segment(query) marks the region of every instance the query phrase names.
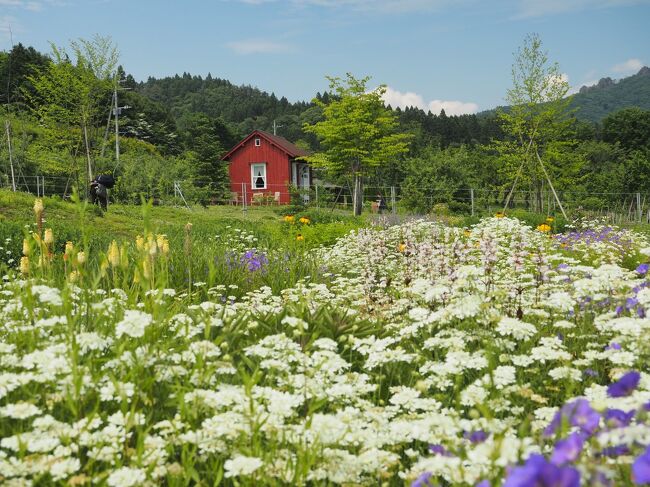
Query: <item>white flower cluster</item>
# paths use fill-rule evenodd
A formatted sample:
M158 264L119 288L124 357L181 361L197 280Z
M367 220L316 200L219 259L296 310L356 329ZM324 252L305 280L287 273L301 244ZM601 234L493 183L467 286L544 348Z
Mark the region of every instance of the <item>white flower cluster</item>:
M630 369L644 370L650 355L650 287L645 279L608 256L587 263L542 234L512 219L486 219L468 231L421 221L356 232L317 252L329 271L274 294L267 286L236 300L220 299L229 289L224 284L204 303L188 304L181 292L152 292L141 305L133 305L126 290L65 290L40 283L7 280L0 288L0 418L4 434L0 442L0 477L9 485L51 484L124 486L231 482L249 485L287 484L402 485L427 472L434 484L473 485L486 478L500 486L502 473L532 453L543 451L541 434L561 406L575 397L586 397L605 418L608 410L632 411L650 402L650 375L642 372L638 389L623 398L608 397L606 386ZM598 468L615 484L628 481L620 477L633 457L624 455L612 460L593 448L580 461L585 472ZM602 447L617 446L623 439L648 444L650 429L635 417L623 428L606 432L596 440ZM232 230L233 247L254 243L254 236ZM633 246L645 240L632 234ZM162 294L172 305L161 305Z

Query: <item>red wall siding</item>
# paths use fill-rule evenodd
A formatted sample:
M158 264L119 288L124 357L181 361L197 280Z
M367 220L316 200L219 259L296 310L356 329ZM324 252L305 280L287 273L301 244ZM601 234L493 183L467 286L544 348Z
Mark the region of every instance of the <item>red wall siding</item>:
M258 148L254 144L255 137L253 137L231 155L229 165L229 172L232 191L237 193L239 199L241 199L242 189L242 183L246 183L246 201L250 205L254 193L262 193L273 195L277 192L281 192L280 203L289 203L288 185L291 177L288 155L262 137L261 144ZM252 163L266 163L267 185L266 190L251 190L251 167Z

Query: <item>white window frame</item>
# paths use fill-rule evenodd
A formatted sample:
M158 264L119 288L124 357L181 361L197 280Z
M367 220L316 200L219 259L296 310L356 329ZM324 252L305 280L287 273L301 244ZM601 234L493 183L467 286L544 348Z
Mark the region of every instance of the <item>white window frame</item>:
M260 190L264 190L268 188L267 173L267 163L251 163L251 187L253 191ZM263 173L264 187L257 187L255 179L256 179L255 172L256 167L261 167L259 166L263 167Z
M261 145L261 140L260 138L256 138L255 137L254 142L255 147L260 147Z

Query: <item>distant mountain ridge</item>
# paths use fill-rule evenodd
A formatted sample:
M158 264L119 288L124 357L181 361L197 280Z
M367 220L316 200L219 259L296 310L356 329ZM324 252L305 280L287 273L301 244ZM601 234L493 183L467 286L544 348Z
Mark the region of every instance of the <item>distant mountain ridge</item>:
M575 109L577 118L594 122L598 122L611 113L625 108L634 107L650 110L650 68L645 66L636 74L616 81L608 77L600 79L596 85L590 86L582 86L577 94L573 95L571 107Z
M571 100L569 108L575 110L575 115L578 119L595 123L599 122L608 115L625 108L636 107L646 110L650 110L650 67L644 66L634 75L617 80L608 77L602 78L593 86L582 86L576 94L570 96ZM486 110L476 115L481 116L494 115L498 109L507 110L508 106L501 106L493 109Z

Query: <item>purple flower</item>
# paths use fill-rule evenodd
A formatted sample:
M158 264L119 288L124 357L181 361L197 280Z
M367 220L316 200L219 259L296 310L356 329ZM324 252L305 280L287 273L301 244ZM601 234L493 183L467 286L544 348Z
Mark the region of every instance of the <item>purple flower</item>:
M588 377L597 377L598 375L597 371L593 370L595 369L588 368L583 371L583 375L587 376Z
M648 447L643 454L636 458L632 466L632 480L636 485L650 483L650 447Z
M606 350L621 350L622 348L620 344L615 342L612 342L603 349Z
M650 264L646 263L642 263L644 264L640 264L636 269L636 272L640 274L641 275L645 275L648 271L650 268Z
M476 484L475 487L491 487L491 485L490 481L486 479L487 480L483 480Z
M574 462L579 457L584 445L584 438L578 433L573 433L566 438L557 442L550 460L555 465L560 466L566 463Z
M624 309L623 306L620 305L615 308L616 315L619 316L621 315Z
M247 251L241 256L240 261L240 265L244 268L251 272L255 272L263 269L269 262L269 261L265 254L256 252L258 251L253 249Z
M556 433L557 429L562 425L562 421L565 420L572 426L579 427L581 431L589 435L593 434L598 427L600 422L600 416L590 405L588 400L584 399L576 399L576 400L563 406L555 415L552 421L544 431L545 436L550 436Z
M640 373L635 371L630 371L624 375L616 382L609 385L607 389L607 394L611 397L621 397L628 396L635 390L638 385L640 380Z
M439 444L430 444L429 447L429 451L434 454L436 455L447 456L452 456L450 452L443 446Z
M612 457L616 457L629 454L630 451L628 446L623 444L605 448L597 455L601 456Z
M484 442L488 437L489 435L485 432L481 430L477 430L479 431L473 431L469 432L469 431L464 432L464 438L468 439L471 443L475 444Z
M432 484L430 482L432 475L430 472L426 472L419 475L417 479L412 482L411 487L432 487Z
M519 466L512 469L504 482L503 487L579 487L580 483L580 473L574 468L557 466L547 461L542 455L536 454L532 454L528 459L523 466Z
M625 307L627 310L631 310L632 309L638 305L638 299L633 297L631 298L627 298Z
M617 428L629 425L631 421L635 415L636 411L625 412L619 409L608 409L605 414L605 420L607 424L613 428Z

